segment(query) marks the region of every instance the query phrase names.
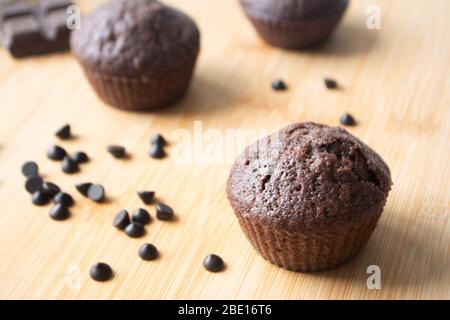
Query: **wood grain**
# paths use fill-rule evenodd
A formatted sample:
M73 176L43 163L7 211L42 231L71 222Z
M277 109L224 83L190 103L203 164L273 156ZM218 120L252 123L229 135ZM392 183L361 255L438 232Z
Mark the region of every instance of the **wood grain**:
M316 52L288 52L269 47L257 37L235 1L173 0L168 2L186 11L196 19L202 31L202 50L196 74L188 96L175 106L159 113L128 113L105 106L93 93L74 58L69 53L16 61L3 51L0 55L0 298L55 299L165 299L169 298L324 299L450 299L450 225L449 221L450 179L450 77L449 0L354 1L342 25L329 43ZM195 120L202 120L203 132L214 127L223 133L231 128L275 130L291 123L309 120L337 126L341 112L352 112L360 124L350 130L380 153L392 169L394 185L381 221L368 245L356 259L337 270L313 274L298 274L275 267L258 256L243 235L228 203L224 190L231 162L180 164L174 154L178 145L172 142L170 159L156 162L147 156L149 136L157 130L172 139L184 129L193 134ZM46 208L35 208L24 190L20 167L25 160L37 160L46 179L56 182L77 197L71 220L60 223L50 220ZM178 219L173 223L152 222L144 239L130 239L110 226L113 217L120 208L132 210L142 205L135 192L140 189L156 189L159 198L175 208ZM72 125L77 138L61 144L70 151L85 150L93 159L75 176L63 175L58 164L45 159L46 148L57 141L52 133L67 121ZM79 197L72 185L80 180L104 183L109 197L109 203L98 205ZM114 280L97 284L88 278L89 266L98 261L108 262L115 271ZM203 256L212 252L220 254L228 264L225 272L213 275L202 268ZM158 262L142 262L136 252L145 240L154 243L162 253ZM382 11L382 29L370 31L366 27L366 6L377 3ZM366 268L374 263L382 269L382 290L368 290ZM132 156L128 161L113 160L104 150L108 144L124 144ZM291 89L284 93L274 93L269 86L274 77L283 77ZM322 84L322 76L335 77L344 87L338 91L327 91ZM80 1L86 12L101 1ZM238 148L231 145L226 151L227 158L233 159ZM72 270L79 271L79 287L72 285L78 278ZM217 144L203 137L203 146Z

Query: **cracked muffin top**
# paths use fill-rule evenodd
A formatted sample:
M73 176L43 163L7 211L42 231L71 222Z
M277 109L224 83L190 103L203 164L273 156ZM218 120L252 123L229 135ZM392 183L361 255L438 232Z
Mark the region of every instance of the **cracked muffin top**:
M289 21L326 18L339 16L344 12L348 5L349 0L240 0L247 14L256 18L262 19L275 22L285 21Z
M268 226L272 226L288 231L308 231L329 230L339 226L346 226L366 215L381 214L392 184L389 168L379 155L358 139L343 129L312 123L299 123L287 127L272 135L262 139L247 148L237 159L231 171L227 186L228 197L235 212L240 215L255 219L259 219Z
M73 32L71 38L72 51L82 61L84 66L96 71L111 75L134 77L156 72L163 72L169 69L178 67L199 53L200 37L199 31L194 21L183 13L156 0L113 0L101 6L92 13L82 19L81 28Z

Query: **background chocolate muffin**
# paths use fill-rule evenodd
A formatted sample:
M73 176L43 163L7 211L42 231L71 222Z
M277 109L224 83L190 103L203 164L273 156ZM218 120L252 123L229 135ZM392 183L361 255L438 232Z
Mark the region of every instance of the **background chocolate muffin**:
M343 129L311 123L301 123L289 126L249 147L245 151L236 161L231 171L227 186L228 197L243 230L249 240L262 256L273 263L290 270L307 272L333 268L345 262L353 256L366 244L374 229L381 214L392 184L389 169L380 156L359 140Z
M261 37L268 43L274 46L290 49L306 48L318 45L325 41L336 27L345 11L348 6L348 0L239 0L246 14Z
M154 0L115 0L105 4L83 19L81 29L73 32L71 39L71 46L74 53L81 63L88 78L100 97L107 103L125 109L149 109L167 105L183 96L187 89L190 81L199 51L200 43L200 36L199 31L194 21L181 12Z

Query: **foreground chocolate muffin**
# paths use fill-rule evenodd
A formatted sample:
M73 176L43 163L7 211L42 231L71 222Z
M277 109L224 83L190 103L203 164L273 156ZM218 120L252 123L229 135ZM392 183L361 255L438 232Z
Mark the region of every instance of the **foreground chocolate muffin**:
M200 46L200 36L199 31L194 21L181 12L154 0L113 0L100 7L82 20L81 29L74 31L71 37L71 49L80 62L88 79L98 94L106 103L123 109L142 110L165 106L182 97L186 92L193 73Z
M269 44L278 47L293 49L306 48L316 46L322 43L329 37L340 21L348 5L349 0L239 0L246 14L261 37Z
M262 139L249 147L237 159L231 171L227 185L227 192L229 200L244 232L251 243L264 258L277 265L290 270L305 272L331 269L344 263L356 254L368 241L382 212L392 183L389 169L380 156L358 139L343 129L312 123L299 123L287 127L272 135Z

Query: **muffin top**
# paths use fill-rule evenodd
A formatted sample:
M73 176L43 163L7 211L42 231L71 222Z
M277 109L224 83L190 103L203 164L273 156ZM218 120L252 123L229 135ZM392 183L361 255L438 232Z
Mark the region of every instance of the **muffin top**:
M113 0L101 6L92 13L82 19L81 28L73 32L71 38L71 46L74 53L81 61L84 66L94 71L98 71L110 75L136 77L151 73L168 71L166 70L178 67L198 54L200 43L200 34L195 22L183 13L156 0Z
M257 219L268 226L274 227L287 231L311 231L328 230L342 226L347 226L363 217L363 215L380 214L392 184L389 169L380 156L358 139L350 134L345 129L310 123L299 123L287 127L272 135L262 139L247 148L237 159L231 171L227 186L227 193L232 206L237 214L253 219Z
M275 22L287 22L299 20L319 19L323 18L338 17L344 12L348 5L348 0L240 0L245 12L252 17Z

